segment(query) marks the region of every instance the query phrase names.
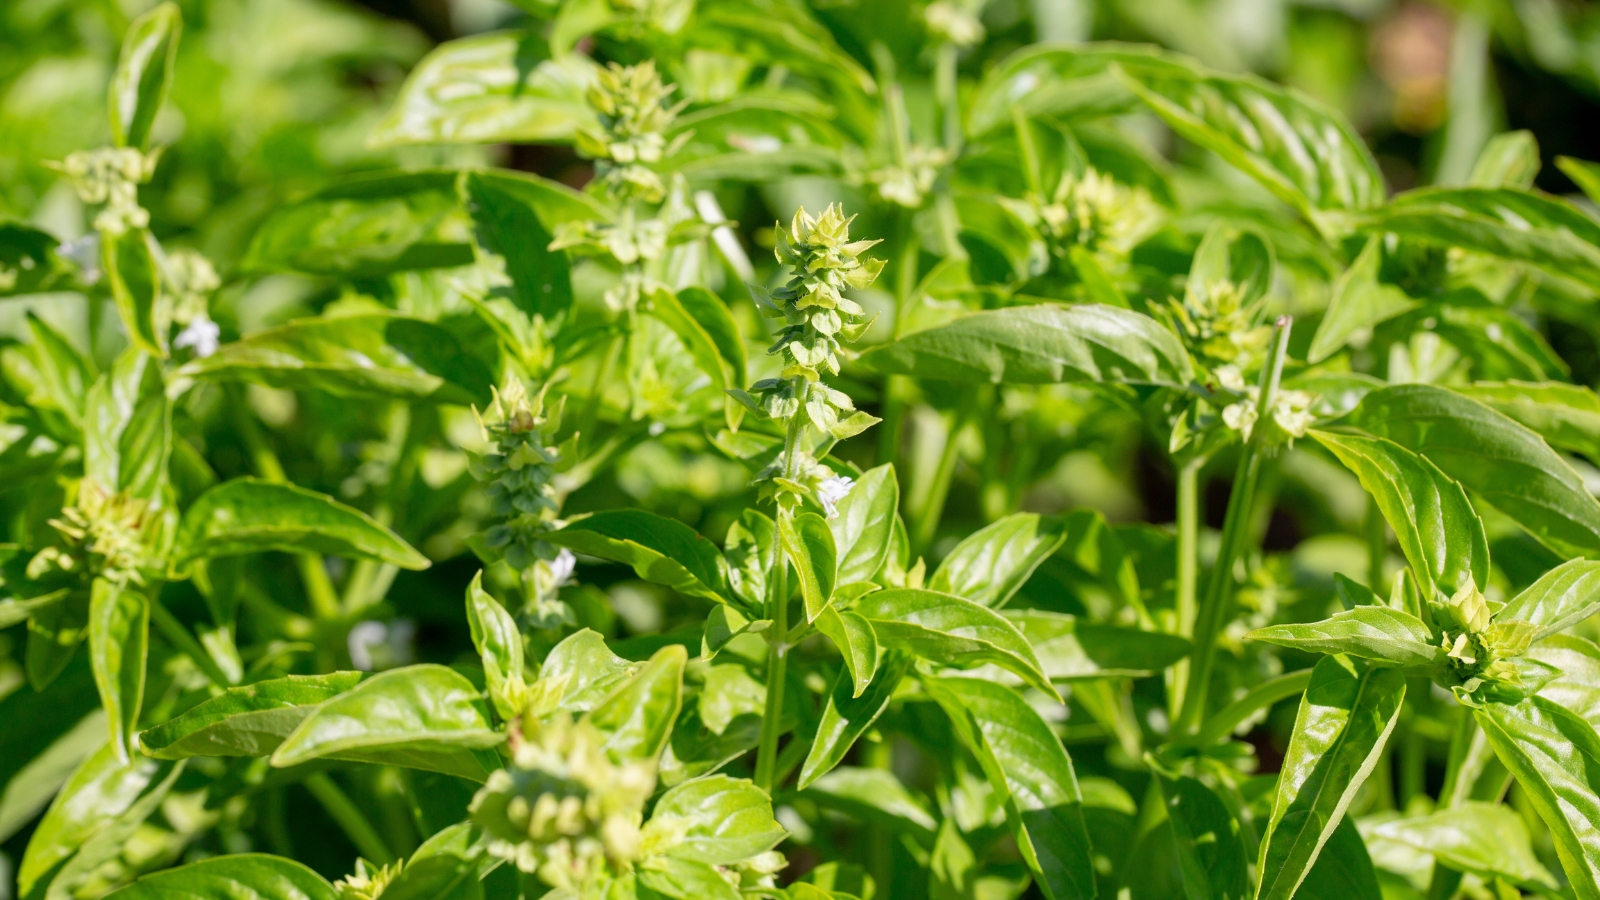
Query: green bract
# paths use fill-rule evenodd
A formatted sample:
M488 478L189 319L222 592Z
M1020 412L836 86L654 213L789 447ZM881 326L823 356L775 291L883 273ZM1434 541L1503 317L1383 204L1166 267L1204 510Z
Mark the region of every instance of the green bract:
M1542 155L1594 118L1593 13L1581 4L1286 4L998 1L638 0L155 2L0 4L0 899L66 900L1503 900L1528 895L1600 900L1600 308L1600 164Z

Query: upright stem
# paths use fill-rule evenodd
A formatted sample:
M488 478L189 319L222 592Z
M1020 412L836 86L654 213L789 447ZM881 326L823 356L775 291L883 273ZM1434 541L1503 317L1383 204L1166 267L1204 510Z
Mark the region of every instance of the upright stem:
M1178 470L1176 492L1177 561L1175 606L1177 634L1187 638L1193 636L1197 607L1199 508L1199 474L1206 461L1204 457L1196 456L1186 461ZM1171 671L1169 685L1169 714L1175 716L1182 710L1189 670L1189 661L1184 659L1175 664Z
M393 854L365 815L325 772L317 772L305 777L302 782L351 840L360 854L369 862L379 865L386 865L394 861Z
M1203 602L1198 609L1193 642L1192 663L1180 718L1181 731L1192 732L1198 727L1204 714L1206 696L1215 658L1217 637L1229 617L1234 565L1247 540L1255 491L1264 459L1262 446L1273 425L1272 413L1286 355L1292 320L1284 315L1276 324L1273 341L1262 374L1257 407L1258 417L1251 438L1242 449L1225 517L1220 547Z
M767 672L766 698L755 775L756 785L770 794L773 788L785 686L788 643L788 561L780 543L776 550L776 571L772 589L767 599L767 618L773 623L768 631L769 649ZM799 437L804 425L803 414L805 393L810 388L803 378L796 378L796 393L801 399L801 410L789 419L785 438L784 457L784 476L790 480L794 478ZM776 510L780 534L787 526L793 513L781 502Z
M917 511L910 535L913 555L921 554L934 539L948 494L959 449L959 440L966 426L968 415L965 409L959 409L952 414L952 421L923 506Z
M236 427L245 443L254 469L261 478L271 482L289 483L280 461L266 440L253 416L242 392L236 389L229 389L229 404L235 412ZM340 605L337 593L325 568L320 554L307 553L294 556L312 611L318 619L328 620L340 617Z
M1375 500L1369 496L1365 525L1368 551L1368 585L1373 592L1381 597L1386 595L1387 589L1383 583L1384 579L1383 569L1387 554L1387 525Z

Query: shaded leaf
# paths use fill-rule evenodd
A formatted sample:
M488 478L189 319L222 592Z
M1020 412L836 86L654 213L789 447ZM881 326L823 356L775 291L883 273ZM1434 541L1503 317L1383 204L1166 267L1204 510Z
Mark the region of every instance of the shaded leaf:
M1430 459L1439 469L1510 516L1542 542L1566 557L1600 553L1600 503L1585 487L1581 477L1535 433L1481 403L1444 388L1415 384L1393 386L1370 393L1349 419L1350 423L1393 441Z
M1183 387L1193 379L1192 363L1176 337L1155 320L1130 310L1091 304L1068 307L1048 306L1022 306L971 314L944 325L866 351L861 360L880 372L937 380L980 383L1118 382Z
M1419 304L1399 288L1378 280L1383 256L1381 235L1369 238L1363 250L1334 283L1328 307L1318 326L1307 354L1307 362L1315 364L1325 359L1343 347L1354 334L1415 308Z
M687 526L675 520L640 510L610 510L570 521L565 528L546 534L544 540L590 556L630 565L639 577L650 582L664 585L685 594L720 603L727 602L728 594L721 556L709 541Z
M873 724L888 706L905 675L911 670L911 656L901 653L893 653L885 660L864 692L858 692L843 671L835 680L809 751L800 771L798 786L802 790L815 783L836 767L855 743Z
M491 728L479 700L479 692L464 676L442 665L422 664L381 672L316 707L272 754L271 764L279 768L327 758L376 763L443 772L482 782L488 773L472 750L494 746L505 738Z
M576 210L592 208L594 202L562 185L517 172L476 171L465 174L461 187L481 247L504 258L506 273L511 279L516 306L528 315L539 315L550 321L571 307L573 297L569 262L566 253L549 248L556 227L576 214Z
M843 657L846 668L850 675L853 696L859 696L873 678L878 665L879 648L876 635L870 623L856 612L849 609L842 613L830 606L824 609L813 624L817 630L829 638Z
M410 569L425 569L430 562L391 531L362 512L342 504L325 495L291 485L241 477L209 489L186 512L180 526L174 552L174 565L182 567L194 560L270 550L307 551L357 558L368 558Z
M1187 656L1191 643L1182 636L1086 621L1072 615L1036 610L1005 610L1002 615L1014 624L1033 647L1046 677L1055 682L1108 677L1144 677L1158 672Z
M1438 810L1428 815L1387 821L1373 825L1371 834L1402 843L1434 856L1440 864L1487 880L1498 878L1531 890L1556 887L1552 877L1535 855L1526 826L1520 815L1509 807L1500 804L1468 801L1460 806Z
M1259 870L1263 875L1256 896L1260 900L1290 900L1346 813L1349 804L1377 762L1399 716L1406 689L1405 678L1394 668L1367 667L1341 656L1327 656L1317 663L1299 710L1279 778L1271 819L1261 842Z
M139 733L140 750L146 755L157 759L179 759L191 756L264 756L273 752L318 705L354 687L364 676L359 672L339 672L323 675L293 675L226 689L222 694L205 701L173 719Z
M1188 776L1175 776L1157 771L1157 778L1175 841L1186 894L1194 900L1241 900L1250 893L1245 850L1239 835L1239 825L1219 798L1199 780Z
M893 773L885 769L838 766L809 784L805 795L822 805L843 811L861 820L897 831L908 831L921 838L931 839L939 824L912 795Z

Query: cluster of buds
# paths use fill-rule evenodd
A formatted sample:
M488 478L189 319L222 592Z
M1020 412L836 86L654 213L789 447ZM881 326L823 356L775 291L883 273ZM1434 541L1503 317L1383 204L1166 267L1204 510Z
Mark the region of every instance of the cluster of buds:
M220 328L209 316L209 296L220 287L221 281L209 259L199 252L188 249L179 249L166 254L163 266L166 292L173 298L172 319L185 328L174 338L173 347L191 349L197 357L204 358L214 353L219 346Z
M51 165L70 179L81 200L86 203L106 205L94 221L95 228L101 232L117 235L149 225L149 213L138 204L137 186L148 181L152 177L159 153L145 154L132 147L104 147L94 150L73 152L63 162Z
M921 206L926 195L931 191L941 172L954 158L954 154L944 148L913 144L906 148L904 162L887 166L867 172L866 181L875 187L881 199L915 210Z
M1222 387L1241 396L1237 401L1223 408L1221 419L1228 428L1240 433L1242 439L1248 441L1260 419L1260 386L1247 383L1238 368L1231 366L1221 366L1215 372ZM1297 438L1304 437L1315 421L1316 395L1305 391L1279 388L1274 395L1271 414L1275 438L1290 443Z
M541 539L556 526L560 506L552 481L555 474L571 462L576 434L561 448L548 443L559 428L564 399L546 412L544 388L531 397L519 380L513 379L504 391L496 391L486 416L478 416L485 438L493 447L472 462L473 476L488 483L487 492L491 513L497 520L484 531L485 546L502 553L507 564L522 574L529 615L537 622L566 618L565 609L556 598L559 588L570 579L576 561L570 551L558 549Z
M1122 186L1111 177L1088 167L1081 176L1064 172L1051 199L1047 201L1037 195L1007 205L1023 220L1038 230L1052 255L1066 259L1073 247L1082 247L1101 256L1125 257L1135 245L1158 227L1161 217L1160 208L1144 188Z
M538 877L553 888L577 894L625 871L645 856L657 851L663 836L645 831L642 812L656 785L656 768L652 761L635 760L616 762L606 752L604 734L586 721L558 715L542 721L524 715L510 733L511 766L494 772L469 807L473 820L487 832L489 852Z
M388 886L399 876L403 866L403 861L398 861L392 865L374 867L363 859L357 858L355 872L348 876L335 882L333 886L338 893L339 900L377 900Z
M1241 286L1225 279L1204 286L1203 290L1187 289L1181 301L1169 300L1168 309L1172 323L1183 336L1190 350L1210 368L1230 366L1241 371L1254 367L1272 339L1272 326L1260 322L1266 301L1265 294L1248 303Z
M149 550L163 521L147 500L134 498L123 492L108 492L90 477L80 482L74 503L64 508L60 518L50 520L50 524L67 540L67 547L46 547L31 559L26 569L28 577L36 580L54 572L66 573L81 572L120 583L145 584L142 570L149 562Z
M954 45L959 48L971 47L982 41L985 35L985 29L975 12L970 8L971 4L946 0L938 0L925 8L924 17L929 33L937 39Z
M1543 685L1528 683L1527 676L1537 673L1519 664L1539 631L1538 625L1524 621L1493 621L1505 604L1486 598L1470 580L1445 602L1431 602L1430 606L1446 661L1435 679L1451 690L1462 703L1479 708L1488 699L1518 700Z
M666 188L654 167L674 152L688 136L685 132L669 143L667 132L684 104L667 105L674 88L663 83L651 60L635 66L625 67L613 62L600 71L586 98L599 117L600 131L580 130L575 143L580 154L600 161L599 182L613 199L623 202L661 202Z
M781 287L771 291L751 285L752 292L765 314L785 320L768 355L780 355L784 366L779 377L758 381L747 391L729 391L753 412L798 429L808 424L838 440L853 436L879 420L856 409L849 395L821 383L821 372L838 373L842 342L857 340L871 324L860 305L843 295L843 290L869 287L883 267L883 261L859 256L878 241L849 241L849 222L837 205L831 205L816 219L799 210L787 232L778 224L775 239L777 260L792 269L792 277ZM835 504L851 486L793 442L756 480L781 506L791 507L807 496L813 497L832 516Z

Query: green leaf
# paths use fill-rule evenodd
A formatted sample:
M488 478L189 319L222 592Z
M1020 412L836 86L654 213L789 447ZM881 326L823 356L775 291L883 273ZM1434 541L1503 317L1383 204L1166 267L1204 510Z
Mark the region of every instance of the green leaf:
M501 718L508 721L521 712L515 700L524 684L524 651L521 633L512 617L495 598L481 588L482 573L480 569L466 590L466 613L471 636L482 663L489 696Z
M132 497L159 501L168 479L168 466L172 450L171 405L167 398L159 361L138 349L130 348L95 383L86 396L84 418L84 472L109 493L125 490Z
M99 827L81 843L75 854L45 879L40 879L40 886L48 879L48 888L43 891L44 900L70 900L92 892L103 877L107 865L114 866L126 858L124 854L134 843L135 836L145 829L145 822L161 808L185 767L183 762L164 766L163 779L146 789L126 808L104 818Z
M879 647L876 634L868 621L853 610L841 612L829 605L818 617L813 624L818 631L827 636L839 651L850 675L852 696L859 696L871 681L878 666Z
M586 56L568 53L554 60L547 44L538 35L509 31L462 38L440 44L411 70L393 107L368 138L369 147L384 147L422 143L568 143L579 129L596 127L598 122L584 95L594 79L595 64Z
M200 897L209 900L340 900L340 893L322 877L302 864L285 858L260 854L239 854L210 858L194 863L145 875L135 882L107 896L116 900L193 900Z
M1294 900L1383 900L1384 896L1380 887L1378 875L1361 834L1357 829L1352 817L1345 817L1330 835L1316 861L1294 895Z
M430 562L398 536L362 512L342 504L325 495L291 485L240 477L207 490L186 512L179 528L174 554L174 565L181 568L198 559L274 550L308 551L354 558L372 559L412 570L427 568Z
M1600 285L1600 225L1565 200L1534 192L1508 188L1464 188L1428 187L1400 194L1380 209L1350 219L1353 226L1370 234L1391 233L1432 245L1455 248L1532 265L1563 277L1577 280L1592 288Z
M742 895L722 877L718 869L709 864L668 855L651 858L637 868L636 875L639 885L657 894L676 900L740 900Z
M1237 304L1246 308L1258 301L1271 287L1275 278L1276 258L1272 245L1254 230L1245 230L1225 221L1217 221L1209 227L1195 252L1186 281L1186 293L1197 298L1207 297L1219 284L1225 283L1237 290Z
M151 128L170 88L176 51L182 28L181 14L174 3L166 2L135 19L124 34L119 60L110 82L108 106L113 138L117 147L129 146L141 149L147 146Z
M1600 398L1591 388L1557 382L1479 382L1469 386L1457 386L1455 390L1484 404L1527 427L1545 439L1551 446L1582 454L1595 461L1600 461Z
M1417 384L1393 386L1370 393L1349 419L1350 424L1389 439L1429 459L1445 473L1513 519L1543 543L1567 557L1600 553L1600 503L1586 488L1581 477L1535 433L1485 405L1444 388Z
M111 294L128 336L135 346L157 357L166 358L170 310L161 303L161 279L155 251L152 246L154 239L145 229L131 229L120 234L104 234L101 243L102 264Z
M1099 42L1088 44L1077 42L1045 41L1025 47L1011 54L984 77L971 101L965 105L969 112L968 131L977 137L1011 124L1013 106L1029 116L1050 116L1073 120L1089 120L1126 113L1138 106L1138 99L1111 68L1118 63L1134 69L1166 64L1177 76L1191 70L1182 61L1148 45Z
M974 313L939 327L916 333L865 352L861 359L866 365L886 374L899 374L935 380L980 383L1114 382L1184 387L1194 378L1189 356L1173 334L1149 316L1115 307L1089 304L1069 307L1049 306L1024 306Z
M1188 655L1191 642L1180 636L1128 627L1088 622L1071 615L1030 609L1014 609L1002 613L1023 635L1034 649L1046 677L1053 682L1112 677L1145 677L1161 671Z
M648 311L677 335L699 370L708 376L717 394L722 396L731 387L738 387L731 366L726 362L718 345L701 321L681 301L679 295L664 287L646 294ZM732 411L742 408L735 402L725 406L729 411L729 427L737 427L742 414Z
M886 769L839 766L812 782L804 795L820 805L840 810L860 820L898 832L908 832L920 838L931 839L938 826L937 822L911 794L893 773Z
M1500 134L1491 138L1480 153L1468 178L1468 184L1474 187L1531 189L1541 166L1540 155L1537 140L1529 130L1519 130Z
M109 726L111 744L120 760L126 764L143 702L151 602L139 587L114 583L102 577L93 581L88 634L89 657Z
M592 709L641 667L612 653L599 633L586 628L568 636L553 648L542 663L539 674L540 679L560 679L563 685L559 707L574 712L586 712Z
M72 662L78 643L86 637L90 599L89 590L72 591L61 601L34 608L28 620L28 641L25 661L29 682L37 692L44 690Z
M774 818L770 797L751 781L722 775L712 775L679 784L663 794L652 811L652 820L677 819L687 824L681 841L668 850L670 856L715 865L731 865L772 849L787 834Z
M697 708L700 720L712 733L720 737L728 735L728 728L740 719L751 721L759 720L764 711L767 693L766 686L751 675L743 665L712 665L706 670Z
M894 520L899 504L899 488L893 464L883 464L865 472L837 504L835 517L829 521L835 547L839 548L837 584L844 585L871 580L882 566L890 547Z
M467 172L461 184L464 198L475 225L479 246L504 258L506 273L512 281L512 295L518 308L529 315L539 315L549 322L571 307L573 300L570 267L566 253L548 249L556 227L574 216L576 210L592 208L593 200L562 185L520 173L497 171Z
M1239 835L1239 825L1219 798L1199 780L1188 776L1176 776L1157 770L1156 775L1175 840L1186 895L1193 900L1242 900L1250 893L1245 849Z
M442 665L422 664L391 670L372 676L351 689L317 706L274 751L270 760L274 767L292 766L323 758L402 766L456 775L481 782L488 774L472 750L494 746L504 738L491 728L479 701L479 692L464 676Z
M1019 590L1042 562L1056 552L1067 539L1066 523L1061 518L1030 513L1016 513L997 520L963 539L942 561L928 582L929 589L955 595L991 608L1002 607Z
M1033 649L1012 623L992 610L952 595L926 590L906 588L879 591L863 597L855 611L870 622L881 646L908 650L915 655L941 665L993 662L1053 697L1060 697L1043 673Z
M1541 627L1535 642L1548 635L1562 631L1600 611L1600 562L1585 560L1570 560L1548 572L1506 604L1496 616L1499 621L1528 621Z
M442 830L423 842L406 862L399 875L382 890L382 896L388 900L482 900L485 892L480 884L480 872L484 851L481 832L470 822L461 822Z
M798 787L804 790L837 767L854 744L868 730L887 708L903 678L911 669L912 659L908 654L894 653L888 656L864 692L854 688L851 680L843 672L835 679L824 711L798 779Z
M1361 329L1370 328L1420 305L1399 288L1378 280L1383 256L1381 235L1369 238L1359 255L1334 283L1329 304L1307 351L1307 362L1314 364L1322 361L1340 349Z
M1047 722L1012 689L980 679L948 678L924 678L925 687L950 718L960 739L978 760L995 792L1005 799L1008 822L1019 849L1047 897L1053 900L1095 896L1095 877L1091 857L1091 843L1083 817L1081 796L1071 760Z
M1364 659L1406 667L1428 668L1443 661L1445 653L1432 641L1430 631L1423 621L1407 612L1383 606L1358 606L1318 622L1269 626L1251 632L1245 636L1252 640L1324 654L1345 654Z
M22 221L0 216L0 297L23 295L47 291L68 280L67 263L58 255L59 240L51 234Z
M1528 801L1544 821L1572 890L1582 900L1600 899L1600 740L1594 727L1574 713L1538 696L1515 705L1491 704L1473 714L1498 757L1515 778Z
M733 317L729 306L720 297L701 287L690 286L677 292L676 298L686 312L709 336L729 369L729 385L736 386L744 382L747 366L747 353L740 327Z
M1539 695L1573 712L1600 729L1600 646L1576 635L1556 634L1545 638L1529 649L1526 656L1557 670L1561 673L1539 690Z
M1402 549L1415 574L1429 583L1423 597L1431 597L1433 584L1448 594L1468 581L1481 587L1487 584L1489 561L1487 542L1483 526L1461 487L1429 460L1390 440L1313 430L1312 435L1360 479L1395 532Z
M64 785L33 833L17 870L17 883L20 896L29 896L39 882L47 883L83 844L152 792L160 790L175 769L174 764L136 756L128 763L120 762L115 748L107 744L86 758Z
M1526 824L1517 812L1501 804L1469 801L1458 807L1437 810L1429 815L1386 821L1372 825L1371 834L1398 842L1434 856L1438 863L1458 871L1478 876L1486 881L1498 878L1529 890L1554 889L1556 882L1535 855Z
M32 338L33 355L40 385L44 390L46 400L65 416L75 427L81 427L87 392L95 380L93 363L81 354L61 333L38 317L30 310L27 314L27 322Z
M456 193L457 172L448 169L356 176L274 211L258 228L240 265L250 272L285 271L350 278L375 278L399 271L460 266L473 262L471 219L461 205Z
M364 676L359 672L337 672L324 675L291 675L225 690L221 695L208 699L174 719L139 733L140 751L156 759L178 759L194 756L267 756L319 705L354 687Z
M407 400L462 404L486 404L494 377L486 365L466 350L449 330L425 321L387 313L366 313L299 320L222 345L215 354L186 363L175 375L184 379L252 382L289 390L321 390L339 397Z
M681 593L719 603L729 602L728 592L723 560L713 544L689 527L675 520L644 511L631 509L606 511L570 521L565 528L546 534L544 540L586 555L630 565L639 577L650 582L667 586Z
M796 570L800 591L805 607L807 622L814 622L832 600L837 572L837 560L832 532L826 520L814 513L804 512L792 517L780 516L778 520L778 536L786 557Z
M1557 156L1555 162L1558 169L1568 176L1579 189L1593 202L1600 202L1595 198L1600 197L1600 165L1568 156Z
M1229 75L1207 71L1196 65L1145 65L1141 60L1122 63L1128 86L1179 135L1212 152L1258 181L1263 187L1315 224L1320 222L1319 211L1368 209L1383 204L1387 192L1372 153L1341 114L1302 94L1249 75Z
M0 796L0 840L6 840L38 816L56 794L67 779L89 754L106 745L106 724L103 710L97 710L81 716L70 729L57 735L57 723L42 715L30 719L14 718L6 721L28 721L30 728L10 730L32 739L42 748L38 754L17 760L11 746L0 748L0 757L4 762L0 775L4 788ZM50 706L60 705L58 688L45 695L32 691L14 691L11 698L23 694L38 697L48 696ZM15 703L8 709L0 709L0 715L14 711Z
M666 746L683 703L682 690L683 674L688 652L681 645L673 644L662 648L630 679L621 685L589 713L589 720L608 736L606 747L612 757L618 759L656 759Z
M1279 778L1272 815L1261 843L1259 870L1263 875L1256 896L1260 900L1290 900L1339 824L1353 798L1380 758L1383 747L1398 720L1407 684L1398 669L1364 666L1342 656L1327 656L1317 663L1298 712Z

